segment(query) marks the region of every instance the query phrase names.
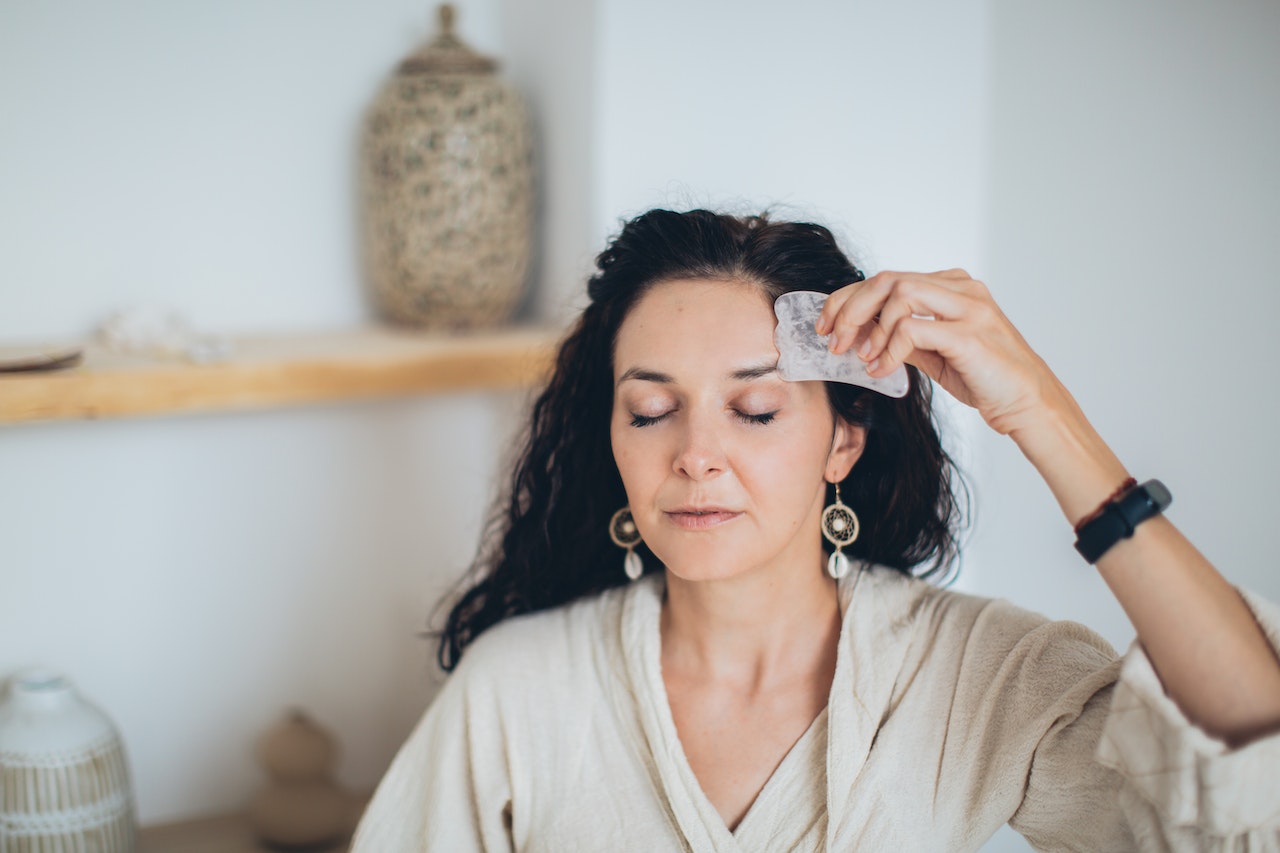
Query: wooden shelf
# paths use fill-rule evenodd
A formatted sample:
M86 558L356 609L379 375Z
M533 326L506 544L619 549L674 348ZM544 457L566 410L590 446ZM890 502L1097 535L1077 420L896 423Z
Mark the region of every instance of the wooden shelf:
M139 833L137 853L272 853L278 849L266 845L257 839L248 820L240 816L224 816L143 828ZM334 845L306 848L306 853L347 853L350 842L344 841Z
M140 828L137 853L270 853L284 849L266 845L257 838L248 819L242 815L224 815ZM287 848L301 853L347 853L354 829L371 795L351 795L349 813L343 816L347 828L342 839L332 844L302 848Z
M452 391L530 387L546 379L560 331L540 327L454 335L419 333L380 326L337 332L235 339L228 359L199 365L180 357L157 358L122 355L89 345L79 366L54 371L0 374L0 424L56 420L109 418L170 413L249 409L365 398L403 396Z

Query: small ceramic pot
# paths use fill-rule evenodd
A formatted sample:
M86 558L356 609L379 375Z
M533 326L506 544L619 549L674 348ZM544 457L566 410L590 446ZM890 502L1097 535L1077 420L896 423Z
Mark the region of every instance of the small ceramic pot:
M332 735L302 711L295 710L263 735L258 747L258 756L271 781L257 791L249 802L248 817L258 837L269 844L280 846L314 846L333 842L350 833L354 826L353 814L354 800L332 780L333 767L337 754L337 743Z
M133 796L123 744L110 718L80 697L65 677L49 672L27 672L12 680L7 700L0 702L0 853L133 853L136 833Z

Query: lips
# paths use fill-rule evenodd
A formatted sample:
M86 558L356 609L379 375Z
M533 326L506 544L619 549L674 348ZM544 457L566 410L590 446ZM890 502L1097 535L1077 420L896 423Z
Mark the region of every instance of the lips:
M720 507L708 506L706 507L682 507L665 511L665 515L676 527L686 530L705 530L717 527L731 521L741 515L741 512Z

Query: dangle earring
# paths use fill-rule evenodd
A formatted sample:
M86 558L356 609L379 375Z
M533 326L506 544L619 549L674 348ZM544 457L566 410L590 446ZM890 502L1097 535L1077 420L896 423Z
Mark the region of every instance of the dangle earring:
M627 577L632 581L636 581L642 576L644 569L640 555L635 552L634 547L642 542L642 538L628 507L624 507L613 514L609 523L609 535L613 542L620 547L626 549L626 555L624 559L624 566Z
M851 565L847 556L843 554L841 549L855 541L860 533L859 521L853 510L841 501L839 483L835 483L835 502L826 507L822 515L822 532L824 537L836 547L827 561L827 572L832 578L841 579L847 575Z

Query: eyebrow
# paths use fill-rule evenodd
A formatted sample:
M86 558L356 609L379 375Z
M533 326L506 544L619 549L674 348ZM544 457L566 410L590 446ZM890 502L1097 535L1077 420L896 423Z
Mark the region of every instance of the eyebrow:
M731 378L738 380L751 380L764 377L777 372L778 368L778 361L775 360L771 362L767 362L737 370L730 374Z
M620 386L624 381L633 380L647 381L663 384L672 384L676 381L669 375L660 372L638 367L633 367L622 373L615 386ZM731 372L729 378L739 381L748 381L764 377L777 372L778 361L771 361L745 367Z

